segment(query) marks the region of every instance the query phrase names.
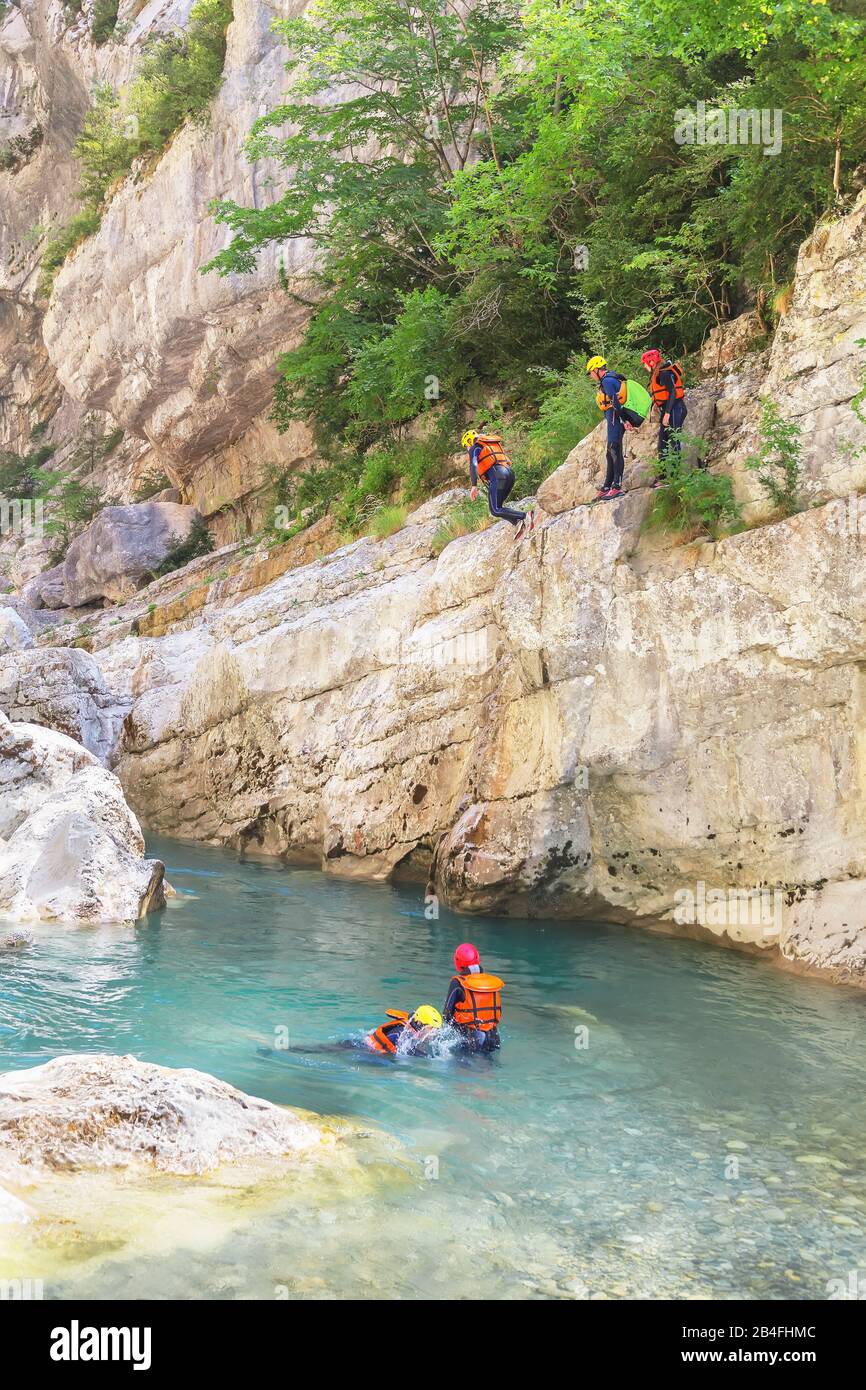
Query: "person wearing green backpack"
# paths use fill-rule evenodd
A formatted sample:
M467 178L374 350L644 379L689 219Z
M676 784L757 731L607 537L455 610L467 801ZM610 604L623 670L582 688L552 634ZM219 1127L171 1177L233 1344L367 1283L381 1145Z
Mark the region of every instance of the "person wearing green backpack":
M624 494L622 486L624 467L623 443L625 431L639 428L649 413L652 400L643 386L610 370L605 359L600 356L593 356L586 363L586 371L598 383L599 389L596 398L599 408L604 411L607 424L606 476L603 485L597 489L597 501L614 500Z

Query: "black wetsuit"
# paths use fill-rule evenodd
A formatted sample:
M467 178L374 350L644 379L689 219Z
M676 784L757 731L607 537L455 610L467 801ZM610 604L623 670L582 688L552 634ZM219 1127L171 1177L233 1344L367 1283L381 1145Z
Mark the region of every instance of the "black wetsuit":
M610 403L605 410L607 430L606 473L603 487L605 491L622 488L624 465L624 454L623 445L626 423L638 428L642 420L633 411L619 403L618 396L624 379L614 372L606 372L599 382L600 391Z
M671 364L666 364L658 371L657 382L667 393L666 399L659 403L659 414L660 418L658 442L658 456L663 465L659 470L659 477L665 477L664 462L667 453L681 454L681 444L679 440L671 437L673 431L680 430L688 414L684 398L676 399L677 375L672 369ZM663 423L665 414L670 416L668 426Z
M467 1048L473 1051L495 1051L502 1045L498 1029L494 1028L488 1031L454 1023L454 1012L458 1004L463 1002L466 997L459 975L455 975L451 981L447 998L443 1010L444 1023L455 1028L461 1035ZM461 974L482 974L480 966L473 966Z
M504 505L515 484L515 475L511 467L501 464L493 464L483 476L482 480L486 485L488 493L488 503L490 514L498 519L505 519L515 526L525 521L526 513ZM471 447L469 454L469 467L471 486L476 487L479 481L477 466L480 446L476 444Z

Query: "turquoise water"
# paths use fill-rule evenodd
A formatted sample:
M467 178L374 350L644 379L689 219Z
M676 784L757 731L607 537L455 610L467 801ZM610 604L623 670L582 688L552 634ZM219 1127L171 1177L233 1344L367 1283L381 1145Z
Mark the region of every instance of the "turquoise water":
M155 841L178 895L164 912L129 930L38 928L30 948L0 954L0 1046L3 1069L28 1067L67 1051L127 1052L164 1065L197 1067L271 1101L359 1119L393 1133L405 1147L411 1178L299 1202L290 1190L201 1249L182 1227L166 1249L145 1256L117 1235L102 1251L66 1252L52 1291L94 1297L554 1297L826 1297L828 1281L866 1270L866 1164L863 1153L864 995L787 975L734 952L602 926L425 916L419 889L343 882L275 864L238 862L229 852ZM444 1002L454 944L469 937L506 984L502 1051L493 1058L382 1061L328 1045L381 1022L384 1008Z

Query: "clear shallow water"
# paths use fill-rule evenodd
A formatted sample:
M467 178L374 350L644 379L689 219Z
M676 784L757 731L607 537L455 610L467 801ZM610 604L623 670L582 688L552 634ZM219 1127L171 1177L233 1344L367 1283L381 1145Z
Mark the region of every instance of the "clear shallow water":
M602 927L443 917L428 923L418 889L343 883L309 871L238 861L227 852L155 841L179 895L165 912L130 930L38 928L30 948L0 953L0 1054L3 1070L31 1066L67 1051L127 1052L164 1065L197 1067L274 1102L369 1121L401 1139L410 1167L380 1164L365 1183L276 1184L262 1201L241 1185L193 1191L189 1183L156 1182L162 1218L158 1236L139 1192L107 1198L80 1186L89 1211L104 1201L106 1230L72 1240L53 1235L29 1272L47 1269L55 1296L165 1297L826 1297L828 1281L866 1273L866 1162L863 1141L866 996L781 974L763 963L706 946ZM444 1002L454 944L469 937L507 984L502 1051L493 1058L380 1061L327 1045L379 1023L385 1008ZM291 1050L277 1049L285 1029Z

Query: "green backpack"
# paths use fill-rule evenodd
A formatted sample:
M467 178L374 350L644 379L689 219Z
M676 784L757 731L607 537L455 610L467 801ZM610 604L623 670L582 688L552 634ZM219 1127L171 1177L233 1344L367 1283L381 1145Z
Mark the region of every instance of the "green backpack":
M635 421L638 426L642 424L651 411L652 401L648 390L637 381L625 378L620 373L612 373L620 383L625 383L626 397L621 408L625 408L635 417Z
M641 418L642 423L649 414L652 407L652 401L648 390L640 383L631 379L626 379L626 398L625 407Z

